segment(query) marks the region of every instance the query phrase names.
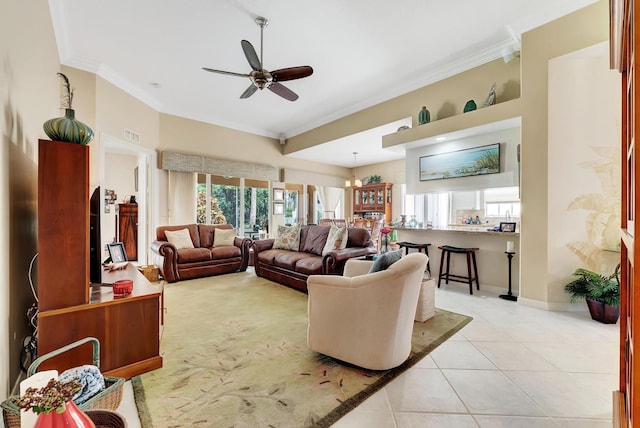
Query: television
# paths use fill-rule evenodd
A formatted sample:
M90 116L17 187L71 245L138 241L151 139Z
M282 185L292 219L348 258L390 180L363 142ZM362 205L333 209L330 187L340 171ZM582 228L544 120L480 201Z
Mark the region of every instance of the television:
M89 210L90 214L89 229L89 253L90 275L90 283L98 284L102 282L102 263L101 240L101 230L100 219L101 221L100 208L101 188L99 185L94 191L90 199Z

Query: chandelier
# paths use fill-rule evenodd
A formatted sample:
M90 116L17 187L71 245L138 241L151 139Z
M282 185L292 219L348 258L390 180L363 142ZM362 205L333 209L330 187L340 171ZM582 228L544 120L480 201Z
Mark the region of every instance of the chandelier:
M358 187L362 186L362 181L358 179L356 179L355 173L356 163L356 159L358 152L352 152L354 156L354 175L352 176L353 180L353 185L354 187ZM345 187L351 187L351 180L346 180L345 183Z

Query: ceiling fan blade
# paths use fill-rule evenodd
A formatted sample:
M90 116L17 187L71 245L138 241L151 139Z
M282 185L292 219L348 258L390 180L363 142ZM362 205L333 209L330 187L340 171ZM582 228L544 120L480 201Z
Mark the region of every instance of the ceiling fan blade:
M246 40L241 41L242 48L249 63L253 70L257 71L261 71L262 67L259 59L251 43Z
M298 95L278 82L272 82L268 87L269 90L282 97L290 101L294 101L298 99Z
M295 67L285 68L273 71L270 72L275 82L276 81L286 81L291 80L298 79L310 76L313 72L312 67L308 66L299 66Z
M248 98L256 92L258 88L253 84L250 85L243 93L240 97L242 99Z
M249 74L245 74L232 72L227 71L219 70L203 67L202 68L202 69L209 72L222 74L235 76L242 77L249 77Z

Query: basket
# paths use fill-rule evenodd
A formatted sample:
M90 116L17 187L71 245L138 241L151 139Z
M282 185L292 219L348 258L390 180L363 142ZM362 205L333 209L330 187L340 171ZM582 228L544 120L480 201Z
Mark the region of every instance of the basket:
M90 410L85 412L94 423L97 428L127 428L126 420L119 414L115 412L103 410Z
M124 378L110 377L105 376L105 389L78 406L83 411L97 409L116 410L119 406L121 402L125 379ZM99 341L95 338L89 337L72 343L66 346L46 354L36 359L29 367L27 375L31 376L37 371L37 367L44 361L52 357L60 354L85 343L92 342L93 346L93 364L99 368ZM19 399L19 395L13 395L0 404L2 408L5 427L10 428L20 428L20 409L15 402Z
M159 280L159 270L157 266L153 265L145 265L143 266L138 266L138 270L145 276L145 278L151 282L155 282Z

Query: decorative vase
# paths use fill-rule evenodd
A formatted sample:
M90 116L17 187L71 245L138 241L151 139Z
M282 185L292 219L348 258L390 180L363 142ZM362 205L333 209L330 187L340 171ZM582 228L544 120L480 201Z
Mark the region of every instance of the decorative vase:
M606 324L614 324L618 322L619 316L619 308L618 308L587 298L586 301L591 317L594 320Z
M70 399L65 405L65 409L62 413L58 413L54 410L48 413L40 413L36 421L35 428L96 428L94 422L90 419L88 415L78 408L76 404Z
M418 115L418 121L419 125L422 125L430 122L430 113L426 106L423 106Z
M65 111L65 116L48 120L43 124L43 128L48 137L55 141L59 141L85 145L89 143L93 137L93 130L85 124L76 119L75 118L75 110L68 108Z
M383 254L391 250L390 243L390 238L388 233L385 233L381 235L380 253Z
M477 106L474 100L470 100L465 104L463 112L465 113L471 111L473 111L477 109Z
M407 215L402 214L401 217L401 227L405 227L407 223Z
M411 215L411 219L408 224L410 228L416 228L417 226L417 222L415 218L415 215Z

